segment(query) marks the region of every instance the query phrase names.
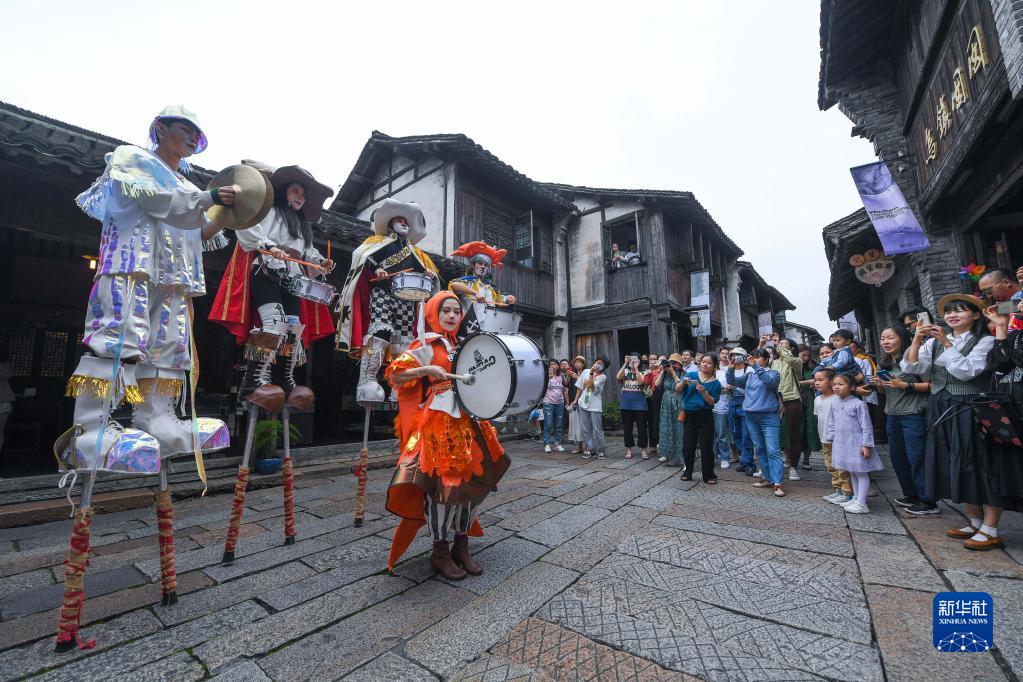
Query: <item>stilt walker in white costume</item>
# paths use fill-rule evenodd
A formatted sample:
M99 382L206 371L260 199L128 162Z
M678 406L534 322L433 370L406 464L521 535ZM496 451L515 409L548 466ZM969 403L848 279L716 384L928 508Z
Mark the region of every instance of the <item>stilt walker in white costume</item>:
M375 234L367 238L353 254L351 267L338 303L340 316L335 347L360 361L360 372L356 394L356 401L365 408L364 441L357 474L359 479L355 524L361 526L368 461L368 431L372 406L385 400L386 394L377 376L385 361L403 352L414 339L418 309L417 301L423 302L439 290L439 272L427 253L415 245L426 236L426 223L421 209L414 203L385 199L373 214L371 220Z
M205 294L202 254L205 240L213 247L224 239L203 213L216 204L234 204L234 187L202 192L183 176L186 158L205 149L207 142L194 113L180 106L169 106L150 125L151 151L125 144L107 156L107 169L77 201L83 210L102 224L97 274L88 302L83 342L86 350L68 384L68 395L75 398L74 425L57 440L53 450L72 487L79 472L86 474L80 507L73 512L74 524L65 574L65 588L58 622L57 651L91 647L94 642L79 642L78 632L84 595L84 573L88 563L92 489L99 471L144 475L161 474L158 508L164 605L176 601L169 487L160 461L179 454L194 454L202 480L206 481L200 453L228 446L227 426L215 419L180 420L174 402L186 392L195 395L185 387L186 373L195 377L190 298ZM135 407L132 428L124 429L110 416L123 400Z

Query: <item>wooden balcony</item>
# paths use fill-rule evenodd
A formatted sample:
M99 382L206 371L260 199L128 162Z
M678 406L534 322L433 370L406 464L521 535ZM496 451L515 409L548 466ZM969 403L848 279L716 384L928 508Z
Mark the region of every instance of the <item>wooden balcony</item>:
M509 293L515 295L519 304L553 315L555 311L555 298L557 294L553 275L528 268L511 265L507 265L494 274L494 285L502 292Z
M650 277L651 270L646 262L636 265L618 269L610 270L608 274L608 283L607 304L628 302L652 296Z

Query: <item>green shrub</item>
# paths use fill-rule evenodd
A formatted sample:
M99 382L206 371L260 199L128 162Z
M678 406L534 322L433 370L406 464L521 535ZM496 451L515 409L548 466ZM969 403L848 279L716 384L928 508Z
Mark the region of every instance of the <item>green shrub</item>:
M614 429L620 427L621 423L621 411L619 403L611 402L605 402L603 405L603 424L605 429Z
M253 438L253 446L258 458L274 458L277 446L283 446L283 439L284 433L282 420L263 419L256 422ZM301 440L301 430L293 423L289 423L291 443L295 443Z

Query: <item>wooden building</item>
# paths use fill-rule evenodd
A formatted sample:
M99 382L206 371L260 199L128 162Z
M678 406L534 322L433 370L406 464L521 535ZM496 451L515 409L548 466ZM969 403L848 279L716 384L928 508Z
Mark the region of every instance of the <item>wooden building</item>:
M923 224L931 246L927 251L895 258L895 276L879 288L858 284L852 274L848 256L881 245L861 210L825 227L824 238L832 272L830 314L834 319L852 310L871 334L896 321L898 311L917 304L933 309L938 299L946 293L974 289L974 284L959 279L959 267L971 263L1014 269L1023 263L1023 70L1023 4L1007 0L821 0L821 64L817 104L824 110L836 105L853 123L853 133L871 141Z

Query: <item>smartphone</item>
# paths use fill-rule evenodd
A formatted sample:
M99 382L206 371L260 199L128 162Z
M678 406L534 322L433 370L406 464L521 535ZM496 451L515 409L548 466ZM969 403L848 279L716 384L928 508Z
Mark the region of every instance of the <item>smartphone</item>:
M877 373L878 378L884 381L891 381L893 378L890 372L887 370L880 369Z
M931 325L932 321L930 315L927 311L924 311L917 313L916 318L919 324L923 326Z
M1005 301L996 304L996 312L999 314L1006 315L1016 313L1018 307L1016 303L1012 301Z

